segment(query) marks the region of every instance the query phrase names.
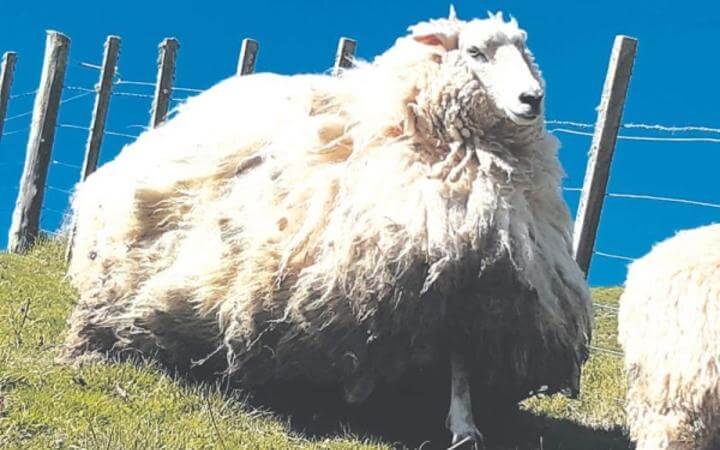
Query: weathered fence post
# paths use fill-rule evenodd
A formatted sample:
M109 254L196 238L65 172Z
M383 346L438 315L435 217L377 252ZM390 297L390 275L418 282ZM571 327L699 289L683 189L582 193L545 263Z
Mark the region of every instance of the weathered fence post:
M81 178L83 182L90 174L96 170L101 146L104 134L105 126L117 63L119 54L120 44L120 38L116 36L109 36L105 42L103 59L92 116L82 169Z
M0 141L2 137L7 109L13 78L16 59L16 53L12 52L5 52L0 68Z
M619 128L636 52L637 40L626 36L616 36L611 55L594 132L580 202L574 227L573 242L573 249L575 260L587 277L595 244L596 236L603 205Z
M80 181L85 180L90 174L96 170L105 128L106 120L119 53L120 45L120 38L116 36L108 36L105 42L103 58L97 90L85 152ZM70 260L75 231L75 226L73 222L68 239L66 253L66 260Z
M246 75L254 73L256 60L259 47L258 42L252 39L245 38L242 42L240 54L238 62L237 73L239 75Z
M165 120L169 109L169 103L172 92L177 53L179 46L178 41L174 38L165 38L159 47L158 68L154 97L152 105L150 127L155 128Z
M8 240L8 249L12 252L22 252L28 249L37 237L47 175L55 133L58 110L62 92L70 41L65 35L54 31L48 31L46 41L45 53L40 83L35 99L31 126L26 153L26 158Z
M338 44L335 61L332 73L335 76L339 76L343 69L351 68L357 45L356 41L345 37L341 37Z

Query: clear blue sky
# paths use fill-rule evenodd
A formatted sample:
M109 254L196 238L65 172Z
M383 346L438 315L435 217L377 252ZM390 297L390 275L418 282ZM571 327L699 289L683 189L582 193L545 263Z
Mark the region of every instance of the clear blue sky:
M345 35L359 40L358 55L368 60L385 49L414 22L447 14L448 1L330 1L138 2L40 1L30 2L4 1L2 7L3 25L0 29L0 52L15 50L19 56L13 95L37 88L46 28L60 30L72 39L66 86L93 87L98 73L78 66L79 61L99 63L104 39L110 33L123 38L119 70L125 80L154 81L157 44L166 36L176 36L181 42L175 85L203 89L234 73L241 38L252 37L261 42L257 70L285 73L320 72L331 66L338 37ZM460 18L484 16L486 11L502 10L515 16L529 33L529 41L548 84L547 118L593 123L614 35L622 33L639 38L639 51L623 121L677 125L695 124L720 127L720 98L717 41L720 28L720 3L709 1L583 1L460 0L455 2ZM719 203L720 143L619 142L610 183L610 191L679 197ZM597 250L635 257L647 252L652 243L671 235L677 230L720 221L720 209L636 200L609 198L603 215ZM62 164L52 164L41 227L48 230L56 229L67 206L67 193L77 180L86 136L82 130L61 127L57 134L53 157ZM0 143L0 244L4 249L23 158L27 132L6 136ZM147 121L150 99L114 96L111 102L108 130L136 135ZM582 136L559 135L562 141L561 158L568 175L566 187L581 186L590 139ZM591 272L592 285L620 284L624 279L626 262L595 256ZM63 105L60 123L88 126L92 95ZM111 160L128 140L118 136L106 136L101 161ZM20 114L32 108L32 96L12 99L9 116ZM30 120L27 116L6 122L5 132L26 128ZM151 95L151 88L120 86L116 90ZM579 195L569 192L566 197L574 213ZM624 134L642 135L636 130L624 130ZM80 92L65 91L65 99Z

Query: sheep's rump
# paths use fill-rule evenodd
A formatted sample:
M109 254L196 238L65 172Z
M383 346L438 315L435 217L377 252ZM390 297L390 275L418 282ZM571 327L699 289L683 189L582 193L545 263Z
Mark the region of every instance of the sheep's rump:
M631 265L621 301L619 316L619 341L624 350L628 383L627 404L627 419L632 438L638 442L638 449L720 449L720 296L720 225L713 225L682 232L655 246L651 252Z
M576 390L591 328L589 295L582 275L569 254L568 212L557 190L562 172L557 164L555 140L546 135L526 155L535 159L528 186L512 186L511 177L494 166L472 165L453 186L431 177L428 156L394 123L369 135L336 80L325 76L288 77L256 75L228 80L190 101L167 124L146 133L79 187L73 202L77 229L69 275L80 293L66 346L70 358L86 354L145 354L182 368L205 364L224 370L244 386L299 379L343 385L350 400L363 400L378 381L392 381L412 368L445 363L451 345L470 356L474 382L515 401L540 388Z

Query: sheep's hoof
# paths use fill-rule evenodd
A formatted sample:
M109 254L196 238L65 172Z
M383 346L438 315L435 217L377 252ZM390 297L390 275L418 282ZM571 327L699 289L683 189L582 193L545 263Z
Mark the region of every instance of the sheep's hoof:
M476 427L471 427L473 428L459 433L453 433L452 445L447 450L457 450L461 449L476 450L482 450L485 448L484 443L484 437Z

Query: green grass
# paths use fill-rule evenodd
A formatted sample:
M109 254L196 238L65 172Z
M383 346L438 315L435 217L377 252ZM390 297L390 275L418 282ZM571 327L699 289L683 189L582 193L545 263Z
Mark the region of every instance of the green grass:
M303 448L324 449L391 448L378 437L357 437L346 431L333 438L309 439L291 430L286 420L252 408L240 399L221 394L215 387L181 382L149 364L94 364L78 368L54 363L66 325L65 321L77 296L64 278L63 247L61 243L46 240L25 255L0 254L0 448L130 448L242 448L265 449ZM557 397L528 400L523 406L539 424L544 449L627 449L627 443L616 430L622 423L623 380L619 357L598 352L593 354L584 372L582 396L577 401ZM594 346L617 350L615 310L599 308ZM617 303L619 289L601 289L594 292L596 301L611 306Z
M557 436L556 440L568 440L568 446L561 447L568 449L623 449L629 447L623 435L624 413L623 404L625 392L625 382L622 366L621 350L617 342L617 312L618 300L622 290L618 288L597 288L592 290L595 307L595 324L591 355L583 370L580 398L575 401L559 395L528 400L522 405L526 410L546 418L572 423L596 432L583 433L590 440L581 446L572 446L580 443L575 436ZM560 430L568 428L554 422ZM600 429L611 433L599 433Z

